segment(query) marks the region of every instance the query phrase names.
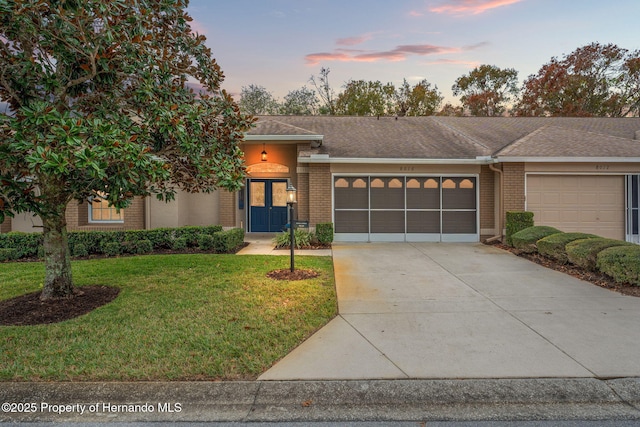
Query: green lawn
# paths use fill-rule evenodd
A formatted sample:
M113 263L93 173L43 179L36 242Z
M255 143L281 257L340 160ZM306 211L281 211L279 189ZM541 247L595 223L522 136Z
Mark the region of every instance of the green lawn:
M103 285L120 287L121 291L116 300L84 316L56 324L33 326L0 326L0 381L192 380L230 380L255 378L331 319L337 312L332 262L329 257L296 257L296 268L313 269L321 274L315 279L296 281L277 281L265 277L268 271L288 267L289 257L218 255L156 255L71 262L76 286ZM0 300L39 290L43 280L44 268L42 263L0 263Z

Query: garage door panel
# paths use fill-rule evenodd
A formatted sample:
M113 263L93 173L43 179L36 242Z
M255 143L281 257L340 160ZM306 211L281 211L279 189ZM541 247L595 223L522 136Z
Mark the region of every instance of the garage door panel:
M340 211L336 210L335 215L335 233L367 233L369 228L369 224L368 220L369 214L367 211Z
M371 211L371 233L405 233L405 224L404 211Z
M625 228L624 211L625 207L624 186L624 176L595 175L591 176L536 175L530 174L527 178L527 210L534 212L534 222L538 225L549 225L565 231L579 231L619 239L624 239Z
M561 195L559 193L552 191L548 192L539 193L540 197L538 198L546 205L556 205L560 204L561 199Z

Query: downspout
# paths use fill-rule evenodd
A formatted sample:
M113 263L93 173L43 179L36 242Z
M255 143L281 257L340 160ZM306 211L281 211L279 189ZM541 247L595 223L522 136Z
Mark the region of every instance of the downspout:
M489 168L494 172L498 173L499 177L499 188L498 213L499 211L498 220L498 228L499 234L486 240L487 244L498 240L502 240L503 236L502 234L503 230L503 216L504 194L503 189L504 185L503 178L503 170L496 168L494 163L490 163Z
M144 207L144 229L150 229L151 227L151 216L150 211L151 211L150 207L151 203L150 196L146 196L144 200L145 200Z

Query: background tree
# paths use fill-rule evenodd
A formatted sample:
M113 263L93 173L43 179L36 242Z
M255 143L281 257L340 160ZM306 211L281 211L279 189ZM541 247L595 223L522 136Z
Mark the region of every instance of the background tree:
M623 117L629 115L638 115L640 111L640 50L631 52L612 44L602 45L598 43L593 43L577 49L560 60L554 57L534 75L529 76L524 84L522 98L517 107L517 115L542 116L600 116Z
M314 86L322 104L319 109L320 114L336 115L335 93L330 84L329 77L330 69L322 67L318 78L311 76L309 81Z
M436 115L441 116L451 116L460 117L464 116L464 110L462 106L454 106L454 105L450 103L446 103L442 108Z
M461 95L461 102L464 108L468 109L471 116L501 116L506 110L507 104L512 98L518 94L517 79L518 72L513 69L501 69L492 65L482 65L472 70L469 74L459 77L451 88L455 97Z
M188 1L114 0L106 3L102 0L25 0L19 1L0 0L0 102L8 102L9 110L0 116L0 220L19 212L33 212L43 220L45 277L42 299L70 296L73 292L66 231L65 211L71 200L86 201L94 197L106 198L115 208L126 208L134 196L158 195L160 199L171 199L178 188L192 192L213 190L219 186L232 190L240 189L243 175L243 163L238 145L251 122L220 87L223 76L202 36L192 33L188 23L192 19L185 13ZM186 85L188 79L196 80L210 93L197 94Z
M238 104L244 113L254 115L275 115L279 113L280 105L273 95L268 90L262 86L250 84L249 86L243 86L241 89L240 99Z
M389 83L384 85L379 81L350 80L345 86L345 90L339 94L336 103L336 113L342 115L367 116L379 116L392 113L393 109L393 98L395 91L395 87Z
M442 102L443 97L438 90L437 86L432 89L430 83L425 79L422 80L413 87L403 78L403 83L394 93L395 109L397 116L427 116L435 114Z
M281 114L290 115L315 115L318 111L319 102L315 91L304 86L302 88L290 91L284 98L284 101L281 107Z

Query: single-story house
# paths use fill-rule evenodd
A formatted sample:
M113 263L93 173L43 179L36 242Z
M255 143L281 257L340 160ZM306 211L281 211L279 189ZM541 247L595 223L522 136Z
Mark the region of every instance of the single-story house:
M235 193L220 190L212 194L178 193L175 202L165 203L152 198L139 198L128 208L118 213L104 203L70 205L67 212L69 229L94 230L150 228L213 224L243 228L248 232L278 232L288 223L285 190L290 181L297 189L296 220L308 222L312 229L318 223L333 222L336 241L454 241L473 242L503 234L506 211L533 211L536 224L554 226L565 231L581 231L640 243L639 201L640 197L640 118L411 117L261 116L242 142L247 170L245 189ZM24 213L0 225L2 233L13 230L32 231L38 219Z

